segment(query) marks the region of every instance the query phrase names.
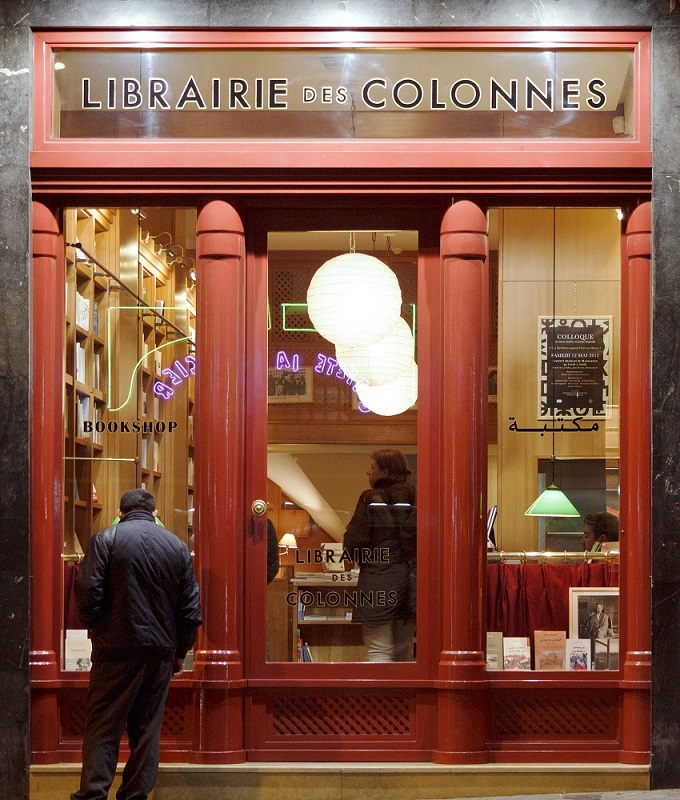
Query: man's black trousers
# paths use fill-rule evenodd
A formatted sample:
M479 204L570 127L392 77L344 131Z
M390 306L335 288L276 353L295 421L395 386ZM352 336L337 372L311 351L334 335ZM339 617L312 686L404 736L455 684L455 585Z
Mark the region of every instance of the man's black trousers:
M83 762L80 790L71 795L72 800L105 800L114 777L118 759L120 741L127 725L130 755L124 770L121 786L116 795L118 800L146 800L155 783L158 769L161 724L173 666L173 662L138 656L129 660L95 662L90 673L85 734L83 744Z

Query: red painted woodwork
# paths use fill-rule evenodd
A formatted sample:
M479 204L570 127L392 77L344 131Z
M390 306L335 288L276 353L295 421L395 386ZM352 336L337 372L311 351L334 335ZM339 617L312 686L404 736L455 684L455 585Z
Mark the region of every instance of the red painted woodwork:
M500 169L559 167L593 169L651 167L649 59L650 33L637 31L557 30L463 30L386 30L260 29L245 31L86 31L39 32L35 34L34 95L34 147L30 160L35 179L40 179L39 171L63 168L89 170L119 168L206 168L214 175L214 167L254 169L272 168L327 169L405 169L450 168L454 153L467 168ZM454 140L267 140L211 141L169 139L63 140L52 138L52 50L62 48L157 49L189 49L193 47L278 48L312 47L442 48L446 47L471 48L629 48L635 50L635 134L631 138L594 141L573 139Z
M444 438L442 453L443 490L442 571L443 575L441 601L442 650L438 670L439 738L434 760L441 763L480 763L489 760L486 740L485 709L488 684L485 659L484 624L486 469L488 330L488 242L486 216L478 206L469 201L456 202L446 213L441 226L442 300L445 316L440 335L443 345L443 396L442 401Z
M622 690L622 763L646 764L650 759L651 603L651 442L651 260L652 249L651 228L651 203L647 201L634 210L628 222L626 234L626 263L623 270L622 317L626 325L621 337L622 349L621 412L621 441L626 443L621 455L624 466L621 487L621 532L622 564L621 579L625 628Z
M650 575L650 209L647 203L635 211L628 226L622 285L621 435L622 604L622 670L609 674L487 674L484 659L487 321L486 220L478 205L456 202L443 216L440 259L431 240L423 250L419 298L423 364L423 391L419 400L419 501L431 534L420 555L440 569L422 574L418 663L394 665L305 664L266 664L263 631L262 575L255 536L248 537L250 489L264 482L263 456L248 452L263 421L265 399L253 411L252 376L266 361L266 338L257 340L246 318L266 288L266 230L328 228L329 206L336 224L351 228L361 211L368 226L413 228L418 213L441 216L441 196L460 192L501 203L535 204L560 198L592 204L649 194L649 33L626 31L347 31L262 29L255 31L100 31L39 32L35 36L35 148L31 156L33 187L37 195L111 203L113 198L216 197L227 190L253 212L251 238L260 242L247 267L255 266L254 294L247 296L243 222L232 206L218 199L201 208L197 225L198 279L196 438L196 568L201 588L205 623L199 635L193 676L173 683L169 702L193 724L192 742L163 740L163 758L208 763L243 762L254 735L265 729L254 759L330 760L333 753L365 760L434 760L441 763L600 761L649 763ZM528 46L633 47L636 51L636 135L632 140L394 141L262 141L58 140L51 137L53 47L144 47L279 47L355 45L359 47L524 47ZM65 728L66 706L85 696L85 678L59 677L63 414L63 246L56 221L45 205L33 206L32 557L32 733L35 762L72 761L78 751L76 725ZM338 733L335 739L272 736L298 700L319 713L339 716L403 714L411 727L402 738ZM523 710L554 717L548 733L512 728ZM562 723L576 704L587 723L562 736ZM273 209L261 209L269 194L288 195ZM296 207L285 228L283 203Z
M63 284L64 264L64 248L58 225L51 211L35 201L32 205L32 308L33 374L31 388L31 559L32 570L31 593L32 633L30 656L30 674L33 688L31 714L33 759L37 763L52 763L60 760L60 735L57 691L59 684L59 640L61 629L60 609L63 495L62 477L63 435L63 362L65 305Z
M243 225L236 211L224 201L213 201L200 210L197 222L197 336L196 427L195 470L197 527L195 566L200 586L204 624L200 630L195 654L194 739L190 759L203 763L231 763L245 760L243 745L243 690L245 686L242 658L243 636L243 523L244 517L241 465L244 447L242 429L244 379L244 256Z

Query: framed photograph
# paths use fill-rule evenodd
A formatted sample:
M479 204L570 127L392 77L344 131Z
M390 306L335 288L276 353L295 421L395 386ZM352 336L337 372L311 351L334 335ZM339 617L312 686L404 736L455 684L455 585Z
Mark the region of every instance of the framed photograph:
M311 367L304 367L297 370L291 370L268 368L268 403L273 404L313 403L313 371Z
M569 622L570 638L588 639L591 643L593 669L618 669L619 597L619 587L571 587L569 591Z
M488 367L488 402L497 402L498 384L498 372L497 367Z

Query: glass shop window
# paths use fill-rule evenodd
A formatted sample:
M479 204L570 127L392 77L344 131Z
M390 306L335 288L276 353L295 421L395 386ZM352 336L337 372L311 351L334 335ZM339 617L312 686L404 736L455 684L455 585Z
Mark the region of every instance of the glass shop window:
M145 488L155 496L158 521L193 548L193 480L194 452L193 437L196 309L195 286L195 209L181 208L69 208L64 211L65 267L64 477L63 520L64 606L64 670L89 670L89 642L78 618L73 592L76 570L92 534L117 521L120 496L131 488Z
M269 661L304 662L412 661L415 657L415 596L418 356L417 340L418 276L418 231L347 231L270 232L268 239L268 518L276 535L280 567L267 589L267 656ZM403 633L399 648L390 646L377 657L367 642L366 625L390 625L397 619ZM374 454L378 462L376 472L371 472Z
M489 484L490 524L488 548L487 669L618 669L619 595L618 588L620 293L622 215L617 208L503 208L490 211L490 245Z

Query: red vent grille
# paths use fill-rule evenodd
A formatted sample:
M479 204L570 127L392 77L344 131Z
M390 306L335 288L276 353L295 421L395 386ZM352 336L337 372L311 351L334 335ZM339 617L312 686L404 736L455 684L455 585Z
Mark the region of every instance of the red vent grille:
M169 697L165 707L162 725L162 736L169 738L178 739L184 738L188 735L186 707L184 703L175 702Z
M276 698L272 701L273 733L280 736L404 736L411 733L411 704L409 698L397 697L374 696L370 697L315 697Z
M566 736L605 735L610 733L612 728L612 706L607 700L590 697L586 699L533 698L523 697L518 700L507 698L497 699L494 705L493 717L493 728L497 736Z

